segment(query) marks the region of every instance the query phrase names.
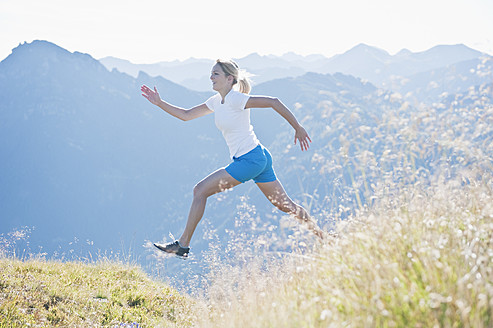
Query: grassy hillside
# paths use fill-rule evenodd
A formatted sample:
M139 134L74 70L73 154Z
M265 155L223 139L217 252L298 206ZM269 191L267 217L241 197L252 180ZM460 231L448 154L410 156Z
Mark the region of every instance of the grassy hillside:
M383 198L371 209L365 210L338 224L336 237L330 237L328 241L310 246L300 238L292 237L293 252L280 254L269 251L246 255L234 265L211 255L208 284L203 297L184 297L164 284L152 280L138 268L116 263L103 262L94 264L50 262L42 260L19 260L3 258L0 262L1 279L0 290L0 327L116 327L367 327L491 327L493 323L493 179L485 172L478 174L463 172L462 184L454 179L447 182L439 178L433 185L422 188L415 186L393 197Z
M190 316L187 312L193 301L182 296L166 285L152 280L137 267L115 263L105 262L90 264L71 262L66 263L36 259L22 261L14 259L2 258L0 262L0 327L158 327L190 326Z
M339 225L337 237L322 245L318 245L307 251L295 251L267 264L257 259L250 261L240 268L216 271L209 292L208 301L212 309L213 323L208 322L205 326L212 327L493 327L493 188L491 176L485 175L478 180L462 185L454 181L440 182L421 191L416 187L395 197L383 199L372 209L359 213L349 220Z

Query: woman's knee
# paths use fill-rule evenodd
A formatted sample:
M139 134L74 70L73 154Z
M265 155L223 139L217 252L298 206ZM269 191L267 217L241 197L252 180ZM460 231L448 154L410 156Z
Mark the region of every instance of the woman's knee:
M193 189L193 197L196 198L206 198L210 195L207 194L207 187L206 189L202 182L200 182L196 184Z
M203 180L195 185L193 189L193 194L194 198L207 198L223 190L221 188L222 185L220 181L218 185L218 186L211 185L211 183Z

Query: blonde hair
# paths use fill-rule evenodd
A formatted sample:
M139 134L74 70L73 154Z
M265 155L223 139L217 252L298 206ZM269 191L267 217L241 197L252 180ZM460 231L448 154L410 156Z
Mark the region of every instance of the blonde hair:
M248 95L251 90L251 85L248 77L246 71L240 70L238 66L234 61L230 60L225 60L217 59L216 63L220 65L221 68L227 76L233 76L234 80L233 81L233 85L238 83L239 87L239 91Z

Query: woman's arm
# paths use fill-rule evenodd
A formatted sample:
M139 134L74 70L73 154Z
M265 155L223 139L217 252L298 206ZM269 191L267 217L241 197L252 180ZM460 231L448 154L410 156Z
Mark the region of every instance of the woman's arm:
M304 150L308 150L311 140L308 134L301 124L297 120L293 114L279 99L274 97L258 96L251 96L247 102L244 108L272 108L284 118L295 130L295 135L294 144L296 144L298 139L302 151Z
M213 113L204 103L200 105L194 107L190 109L186 109L174 106L166 102L161 99L157 90L155 86L153 90L144 85L141 87L142 95L153 104L159 107L169 114L184 121L186 121L201 117L208 114Z

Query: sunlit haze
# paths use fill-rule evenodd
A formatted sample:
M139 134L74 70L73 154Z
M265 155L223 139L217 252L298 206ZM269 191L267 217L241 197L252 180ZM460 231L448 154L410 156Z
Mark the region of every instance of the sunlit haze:
M50 41L70 51L78 51L90 54L97 59L107 56L112 56L138 63L145 63L188 58L238 58L252 53L281 55L287 52L293 52L304 55L319 54L330 56L341 53L360 43L382 48L392 54L404 48L416 52L426 50L438 44L455 44L462 43L474 49L493 54L493 0L435 0L397 1L393 0L303 1L265 1L255 0L239 2L222 0L216 1L165 1L151 0L144 2L124 0L97 1L93 0L77 1L49 0L45 1L27 0L1 0L0 8L0 60L5 58L19 43L28 42L38 39Z

